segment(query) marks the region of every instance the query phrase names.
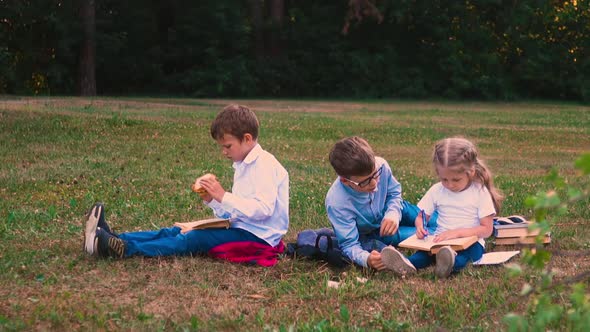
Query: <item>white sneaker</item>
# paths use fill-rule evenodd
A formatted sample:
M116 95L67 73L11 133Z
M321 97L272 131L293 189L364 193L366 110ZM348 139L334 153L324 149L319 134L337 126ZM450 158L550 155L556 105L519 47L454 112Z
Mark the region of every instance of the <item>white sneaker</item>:
M386 246L381 252L381 256L383 264L385 265L387 269L392 271L396 274L402 276L416 273L416 269L410 261L401 253L392 246Z
M90 255L95 255L95 246L96 232L99 220L103 209L102 205L94 205L91 209L86 216L85 222L84 243L84 251Z
M444 246L437 252L436 257L435 275L439 278L443 279L448 278L453 270L454 265L455 261L456 252L449 246Z

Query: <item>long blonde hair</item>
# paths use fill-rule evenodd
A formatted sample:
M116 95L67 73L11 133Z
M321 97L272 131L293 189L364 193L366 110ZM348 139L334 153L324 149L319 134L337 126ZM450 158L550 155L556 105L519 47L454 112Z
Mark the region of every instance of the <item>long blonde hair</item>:
M471 180L481 183L487 188L491 195L494 206L498 215L501 207L501 202L504 198L500 190L494 186L492 174L486 165L484 161L479 158L477 149L474 144L465 138L456 137L439 140L436 144L433 155L433 163L435 167L447 167L452 168L458 172L467 172L471 174L472 170L474 175Z

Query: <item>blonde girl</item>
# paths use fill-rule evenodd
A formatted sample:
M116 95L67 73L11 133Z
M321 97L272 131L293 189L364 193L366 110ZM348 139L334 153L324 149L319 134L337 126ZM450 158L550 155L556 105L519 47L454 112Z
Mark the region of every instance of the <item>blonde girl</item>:
M446 278L452 273L464 268L469 262L479 260L484 252L485 238L491 235L493 228L493 219L500 209L500 205L503 197L493 183L492 175L484 161L479 158L477 149L474 144L465 138L454 137L444 139L436 143L433 155L433 163L439 182L432 186L418 204L427 219L436 211L438 212L437 226L433 234L429 234L428 230L423 227L423 214L419 214L415 221L417 237L434 236L434 242L451 239L476 235L480 238L476 243L464 250L456 252L450 247L444 247L434 256L424 251L419 251L407 258L392 247L388 247L382 251L382 259L390 269L400 274L416 273L416 269L424 268L436 262L435 273L439 278Z

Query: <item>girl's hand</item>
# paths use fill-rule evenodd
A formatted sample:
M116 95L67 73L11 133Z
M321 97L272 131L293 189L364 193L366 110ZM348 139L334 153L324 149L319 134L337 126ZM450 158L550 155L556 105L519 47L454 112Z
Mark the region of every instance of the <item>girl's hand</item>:
M460 230L450 230L441 233L435 236L433 242L438 242L446 240L453 239L461 237L461 236L459 233Z
M416 235L418 239L422 239L428 236L429 234L428 230L425 229L421 226L417 226L416 229Z
M421 214L418 214L418 215L415 220L416 234L416 235L418 239L422 239L429 235L428 230L424 228L424 222Z
M208 179L204 179L200 181L202 187L206 189L209 196L217 201L221 203L224 195L225 191L219 182L215 179L210 178ZM210 202L210 200L208 201L204 198L203 198L205 201Z

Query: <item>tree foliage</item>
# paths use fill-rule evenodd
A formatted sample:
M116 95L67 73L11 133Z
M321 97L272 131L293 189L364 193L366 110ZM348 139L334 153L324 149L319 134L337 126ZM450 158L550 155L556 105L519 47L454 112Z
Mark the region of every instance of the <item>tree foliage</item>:
M543 331L547 330L586 331L590 329L590 296L587 289L590 278L590 271L582 271L577 275L558 282L554 280L555 273L549 264L554 253L541 245L543 235L554 226L556 218L566 212L573 205L581 201L587 209L590 195L590 154L584 154L574 163L580 176L575 185L570 184L554 170L547 177L547 182L553 186L550 190L538 193L528 198L526 204L535 210L535 219L541 231L537 239L537 246L532 250L525 250L524 257L524 262L529 269L525 270L517 264L510 267L510 274L519 275L528 272L527 277L531 282L524 284L520 295L529 297L527 312L522 315L510 313L503 318L509 331ZM583 251L580 256L588 256Z
M210 0L196 1L178 0L124 1L96 0L96 80L98 94L156 94L219 97L224 96L417 98L430 97L494 99L548 98L590 101L590 1L431 0L328 0L324 1L302 0ZM65 0L56 1L40 0L5 1L0 1L0 93L27 94L75 94L78 86L79 51L85 40L79 13L79 1Z

